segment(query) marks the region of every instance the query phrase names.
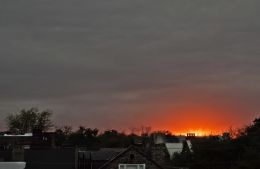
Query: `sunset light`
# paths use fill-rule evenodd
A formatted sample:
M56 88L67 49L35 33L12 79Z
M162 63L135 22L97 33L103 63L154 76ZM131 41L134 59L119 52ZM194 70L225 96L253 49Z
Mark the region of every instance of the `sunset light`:
M166 1L154 0L0 0L0 169L8 169L7 165L12 165L11 169L242 169L260 169L260 35L260 0L174 0Z
M209 136L210 135L221 134L217 132L213 132L208 130L199 129L195 130L190 129L192 130L188 130L187 132L176 133L176 135L185 135L185 136L189 133L194 133L195 135L196 136L200 136L198 137L203 136Z

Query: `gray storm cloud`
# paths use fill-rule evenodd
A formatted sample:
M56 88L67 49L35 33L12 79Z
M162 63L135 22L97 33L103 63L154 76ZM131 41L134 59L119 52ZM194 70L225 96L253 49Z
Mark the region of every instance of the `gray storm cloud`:
M256 0L173 0L169 1L111 0L92 1L48 0L39 0L11 1L5 0L0 2L0 104L1 122L8 113L34 106L51 109L55 112L54 117L57 124L85 125L108 128L113 127L125 127L138 124L149 124L152 117L157 117L161 107L168 106L177 106L185 102L188 106L192 104L202 104L206 101L224 107L230 106L230 116L236 115L238 121L259 115L260 85L260 59L259 55L260 33L259 8L260 2ZM189 95L198 96L198 99L189 99ZM173 116L178 116L178 112L173 112Z

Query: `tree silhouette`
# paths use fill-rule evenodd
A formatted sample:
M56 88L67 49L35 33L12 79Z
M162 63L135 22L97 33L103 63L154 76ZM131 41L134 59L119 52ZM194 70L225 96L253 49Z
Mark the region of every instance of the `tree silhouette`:
M51 111L48 110L40 111L36 108L32 108L28 109L24 109L20 111L17 113L7 116L6 120L9 132L13 133L14 134L22 134L30 132L32 132L34 128L42 131L46 131L50 129L53 125L52 124L51 118L52 114Z

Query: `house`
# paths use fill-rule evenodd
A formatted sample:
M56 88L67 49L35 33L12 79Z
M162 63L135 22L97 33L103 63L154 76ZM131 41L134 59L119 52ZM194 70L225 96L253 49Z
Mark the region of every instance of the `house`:
M171 161L173 159L175 154L179 154L183 152L185 149L185 148L190 152L192 153L193 152L192 147L191 141L189 140L184 141L186 142L170 143L165 143L166 149L167 147L167 152L169 153ZM185 146L186 144L186 148Z
M192 152L192 146L190 141L183 138L179 138L175 136L165 136L161 134L155 135L151 137L145 136L136 136L133 141L133 145L128 148L101 148L96 150L92 150L82 147L55 147L55 135L52 133L34 132L33 134L17 135L4 135L0 136L0 143L1 147L0 152L0 161L7 162L26 162L26 166L25 169L41 169L45 168L52 169L159 169L171 167L171 159L173 159L175 153L181 153L185 148L189 148L190 152Z
M26 133L23 135L14 135L6 134L0 135L0 148L1 150L5 150L12 149L14 147L19 147L23 149L29 148L33 141L33 137L32 133Z
M137 147L133 146L131 146L113 158L106 163L98 169L163 169L163 167L161 166L155 161L150 157L148 156Z
M77 168L76 163L76 149L74 148L52 148L48 149L34 149L26 150L24 155L26 163L26 168L24 169L73 169Z
M153 146L151 146L151 149L154 149L154 147L156 147L160 146L162 150L164 146L169 157L169 161L173 159L175 154L181 153L185 150L188 150L189 152L193 152L192 148L192 144L190 140L188 139L193 138L194 138L192 133L187 135L187 137L183 136L167 136L163 134L159 133L156 133L152 135L153 141ZM167 165L165 161L165 164L160 164L163 166ZM152 150L152 152L157 152L158 154L158 151L154 151ZM161 155L162 157L162 152ZM161 160L160 161L161 163Z
M183 150L183 143L165 143L167 150L170 156L170 159L174 159L173 158L176 153L181 153Z
M87 150L83 148L78 148L77 163L77 169L89 169L87 168L94 169L98 169L107 162L122 152L126 150L125 148L102 148L98 150Z
M5 165L12 166L20 164L21 162L26 163L25 169L40 169L44 168L53 169L75 169L76 167L75 156L76 158L75 152L75 148L55 148L55 133L51 132L43 132L38 130L34 130L33 133L26 133L22 135L14 135L2 133L0 136L0 161L2 161L1 165ZM7 166L3 168L3 169L7 169Z
M29 149L46 148L55 147L55 133L51 132L44 132L36 130L34 130L33 133L26 133L22 135L20 135L4 134L0 135L0 150L11 150L15 148L18 149Z

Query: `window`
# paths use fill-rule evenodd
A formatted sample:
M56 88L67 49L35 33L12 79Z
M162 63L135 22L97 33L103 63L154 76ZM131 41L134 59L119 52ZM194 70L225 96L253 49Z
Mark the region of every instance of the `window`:
M119 164L119 169L145 169L145 164Z

